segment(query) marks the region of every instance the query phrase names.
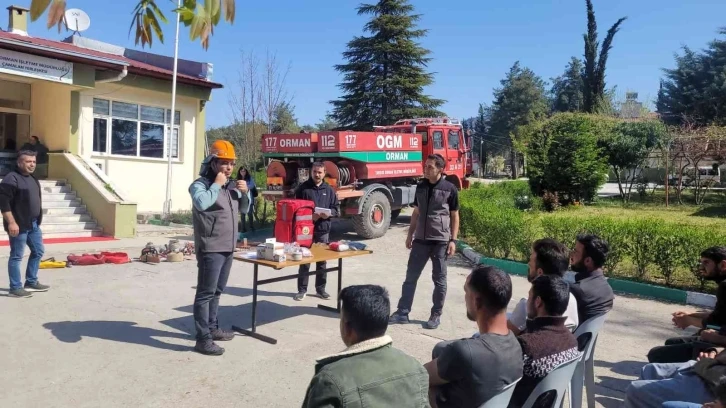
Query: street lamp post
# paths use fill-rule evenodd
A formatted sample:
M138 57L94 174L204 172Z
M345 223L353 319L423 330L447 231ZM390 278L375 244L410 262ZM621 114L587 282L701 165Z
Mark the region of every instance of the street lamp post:
M480 173L482 179L484 176L484 167L483 148L483 139L480 139L480 153L479 157L480 161Z
M167 149L168 167L167 172L166 199L164 205L164 214L167 218L171 215L172 201L171 197L172 179L172 144L173 132L175 121L175 107L177 83L178 57L180 22L180 16L179 12L176 12L176 30L174 54L173 67L172 92L172 96L170 117L168 122L167 135ZM177 9L180 9L182 5L182 0L177 0Z

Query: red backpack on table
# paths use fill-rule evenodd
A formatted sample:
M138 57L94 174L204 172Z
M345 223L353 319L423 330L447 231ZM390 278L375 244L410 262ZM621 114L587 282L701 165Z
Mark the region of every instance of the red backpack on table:
M313 235L314 225L312 217L315 207L314 202L309 200L288 199L284 199L277 202L276 211L276 218L274 230L274 236L277 242L290 243L296 242L302 247L311 248L313 241Z

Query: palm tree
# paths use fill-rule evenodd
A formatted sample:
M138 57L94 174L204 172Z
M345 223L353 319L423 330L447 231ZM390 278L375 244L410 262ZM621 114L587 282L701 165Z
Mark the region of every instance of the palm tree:
M179 12L180 21L190 28L190 36L192 40L200 39L203 47L207 49L209 45L209 40L223 13L226 21L233 22L235 15L235 0L183 0L182 5L179 9L174 9L173 12ZM159 0L139 0L134 10L129 32L135 27L135 45L152 46L154 35L162 44L164 39L160 24L168 22L162 11L158 6ZM35 21L48 11L47 28L57 26L59 31L63 22L66 5L66 0L31 0L30 12L31 16L31 21Z
M596 113L604 99L605 93L605 74L606 64L615 34L619 31L620 26L628 17L620 18L608 31L600 51L598 59L598 42L597 25L591 0L586 0L587 10L588 30L587 34L583 34L585 46L585 62L583 78L584 86L584 111L588 113Z

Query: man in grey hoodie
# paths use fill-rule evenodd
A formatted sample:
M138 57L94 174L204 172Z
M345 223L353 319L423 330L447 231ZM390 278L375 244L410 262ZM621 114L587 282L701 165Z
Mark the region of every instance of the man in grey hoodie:
M207 355L222 355L225 350L213 341L228 341L234 339L234 332L219 328L217 317L220 296L225 289L231 268L238 234L237 227L239 200L248 198L248 189L243 179L232 183L229 178L235 165L236 156L232 145L228 141L218 140L212 144L209 155L202 164L200 176L189 188L193 204L193 220L196 254L198 266L198 280L193 310L197 334L196 339L195 351Z

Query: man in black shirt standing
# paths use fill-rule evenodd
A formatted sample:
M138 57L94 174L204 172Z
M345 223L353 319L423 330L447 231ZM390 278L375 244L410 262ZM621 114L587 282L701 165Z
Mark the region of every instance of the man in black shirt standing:
M459 214L458 189L443 177L445 162L441 155L433 154L426 159L424 173L426 179L419 183L416 189L413 207L414 207L405 247L411 250L408 263L405 281L402 286L402 294L396 311L390 318L390 323L409 323L408 315L411 310L418 279L430 258L433 265L433 279L434 283L433 304L429 321L423 326L429 329L435 329L439 326L447 289L447 258L455 253L457 236L459 231Z
M313 201L316 207L330 209L330 215L323 213L319 214L314 213L312 217L314 222L313 237L313 243L329 243L329 235L331 228L331 217L339 217L339 202L336 193L332 187L324 181L325 173L325 165L319 161L312 164L310 178L299 186L295 193L295 198ZM316 280L315 285L318 296L324 299L329 299L330 295L325 290L327 279L327 273L319 271L326 269L327 262L316 262ZM298 292L293 298L298 301L302 301L306 296L309 278L310 263L299 266Z
M602 268L607 258L609 247L607 241L595 235L589 234L582 234L577 237L575 248L571 255L571 269L576 272L575 283L570 284L570 290L577 302L579 325L592 318L605 314L613 308L614 298L613 291L604 275Z
M18 154L17 167L3 178L0 184L0 211L2 212L4 228L9 235L10 247L10 255L8 263L8 270L10 282L10 297L23 298L31 297L33 292L42 292L49 291L49 286L38 283L38 271L40 262L44 252L44 247L40 227L42 220L42 205L40 184L33 174L36 168L36 152L21 150ZM22 262L26 245L30 248L31 252L27 265L24 286L22 283L20 267Z

